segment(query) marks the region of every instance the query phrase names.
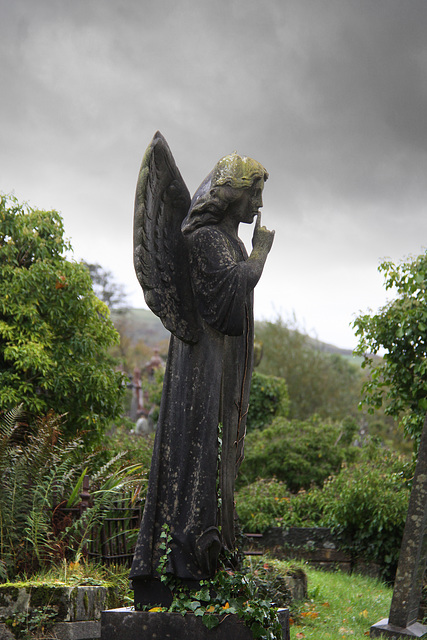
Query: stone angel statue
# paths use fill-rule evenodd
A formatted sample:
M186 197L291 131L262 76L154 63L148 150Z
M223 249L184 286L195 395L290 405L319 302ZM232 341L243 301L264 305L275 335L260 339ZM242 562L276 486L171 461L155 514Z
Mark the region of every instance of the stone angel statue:
M134 228L134 265L147 304L171 333L171 337L145 507L131 572L136 604L168 604L172 598L159 579L158 567L164 552L160 546L162 531L168 530L168 553L161 563L162 569L190 586L215 574L220 554L225 550L233 553L235 546L234 483L242 459L253 359L253 290L260 277L275 234L261 225L262 191L269 174L256 160L233 153L221 159L201 184L192 199L163 136L157 131L144 156L136 189ZM253 248L249 257L238 235L239 223L252 223L255 217Z

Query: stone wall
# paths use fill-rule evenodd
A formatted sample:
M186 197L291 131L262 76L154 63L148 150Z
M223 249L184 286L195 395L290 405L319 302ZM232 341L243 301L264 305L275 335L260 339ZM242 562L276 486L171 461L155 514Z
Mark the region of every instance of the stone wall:
M285 559L296 559L304 561L315 567L327 570L340 570L347 573L356 572L375 577L379 576L379 566L355 557L350 552L341 550L338 538L329 528L323 527L306 528L299 527L282 528L278 527L267 530L264 534L252 536L248 534L249 544L248 551L258 553L269 551L277 557Z

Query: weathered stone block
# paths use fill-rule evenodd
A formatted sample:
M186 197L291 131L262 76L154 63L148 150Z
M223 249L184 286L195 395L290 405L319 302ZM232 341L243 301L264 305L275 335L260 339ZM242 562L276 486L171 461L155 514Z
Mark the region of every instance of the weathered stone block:
M370 637L384 637L393 640L398 640L402 638L423 638L427 637L427 626L421 624L417 622L414 623L405 628L395 626L389 623L389 619L386 618L371 626L370 633Z
M101 623L98 621L81 621L77 622L65 622L56 624L53 628L51 634L53 638L57 638L59 640L98 640L101 635Z
M179 613L145 612L134 611L129 608L121 608L102 612L101 621L101 640L160 640L216 640L253 640L252 633L236 615L224 616L220 625L210 630L204 625L200 617L189 614L183 616ZM279 614L282 625L284 640L289 640L289 613L288 609L281 609Z
M23 586L17 585L0 585L0 622L4 622L16 614L21 613L28 615L35 609L39 610L48 607L56 612L55 620L65 622L100 620L101 612L107 605L108 590L104 587L92 586L80 586L72 587L49 585L41 585L37 586L27 585Z

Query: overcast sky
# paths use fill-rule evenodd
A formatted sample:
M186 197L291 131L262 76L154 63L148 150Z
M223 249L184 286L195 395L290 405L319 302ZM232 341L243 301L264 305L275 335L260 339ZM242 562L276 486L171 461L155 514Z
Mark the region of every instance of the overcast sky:
M264 192L263 223L276 230L276 239L254 298L257 319L295 315L301 326L321 340L351 349L357 342L349 325L357 312L384 305L386 296L377 266L385 256L397 261L426 250L427 238L427 0L57 0L0 0L0 191L9 192L37 207L60 210L77 259L101 263L127 288L133 307L145 306L132 266L132 222L135 185L143 152L157 129L166 137L183 176L192 194L219 158L235 150L261 162L271 174ZM242 236L249 246L251 231L247 228Z

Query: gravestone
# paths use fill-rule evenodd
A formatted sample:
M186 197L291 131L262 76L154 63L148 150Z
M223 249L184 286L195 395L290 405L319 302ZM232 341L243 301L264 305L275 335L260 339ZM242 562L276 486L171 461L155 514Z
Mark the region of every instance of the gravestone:
M426 533L427 515L427 415L426 417L420 443L416 467L402 542L389 617L380 621L371 627L370 636L377 637L384 636L390 638L413 637L427 637L427 626L419 623L417 619L420 603L427 557L427 537Z

